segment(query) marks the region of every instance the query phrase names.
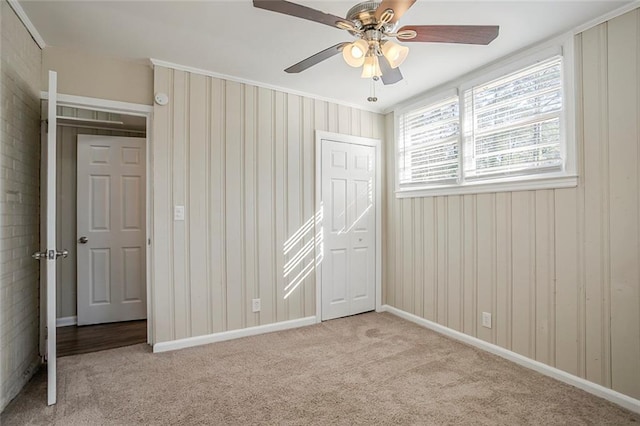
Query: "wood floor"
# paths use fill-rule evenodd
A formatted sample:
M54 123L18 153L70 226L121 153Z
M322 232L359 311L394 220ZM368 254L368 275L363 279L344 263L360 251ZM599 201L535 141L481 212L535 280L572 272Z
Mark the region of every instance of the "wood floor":
M133 321L84 326L75 326L61 327L57 328L57 356L62 357L72 355L99 351L147 342L147 320L140 320L138 321Z

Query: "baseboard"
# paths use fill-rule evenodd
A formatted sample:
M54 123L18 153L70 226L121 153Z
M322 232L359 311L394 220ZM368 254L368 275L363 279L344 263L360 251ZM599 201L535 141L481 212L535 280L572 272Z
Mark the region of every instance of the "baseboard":
M219 342L240 338L306 326L316 324L316 316L309 317L257 326L205 335L164 342L157 343L153 345L153 352L156 353L169 351Z
M72 326L77 324L77 316L71 316L69 317L65 317L57 318L56 321L56 327L59 327Z
M578 388L640 414L640 400L638 400L613 390L537 361L498 346L441 325L388 305L382 305L380 312L387 312L447 336L504 358L520 365Z

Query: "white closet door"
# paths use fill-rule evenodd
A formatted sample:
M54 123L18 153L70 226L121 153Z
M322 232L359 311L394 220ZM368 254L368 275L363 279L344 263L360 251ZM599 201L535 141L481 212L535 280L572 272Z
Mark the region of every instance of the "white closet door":
M354 144L322 140L322 190L324 241L324 254L322 262L322 320L357 314L375 309L375 244L376 240L375 231L375 161L376 155L374 147Z

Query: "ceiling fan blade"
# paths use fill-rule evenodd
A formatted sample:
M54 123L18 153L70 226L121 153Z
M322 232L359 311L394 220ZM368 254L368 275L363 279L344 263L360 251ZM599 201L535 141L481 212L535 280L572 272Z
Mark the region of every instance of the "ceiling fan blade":
M389 22L394 23L398 21L402 16L417 0L383 0L379 6L376 10L375 16L378 21L385 10L390 9L394 11L393 16Z
M334 15L319 11L318 10L284 0L253 0L253 5L258 8L297 17L308 20L325 24L336 28L339 21L350 25L350 22L344 19Z
M350 44L347 42L343 42L330 47L315 54L285 69L285 72L290 73L298 73L307 69L327 59L328 59L341 52L345 45Z
M452 25L418 25L416 26L405 26L399 29L398 32L409 30L416 31L416 37L409 39L402 39L403 42L429 42L470 44L487 45L497 37L499 33L499 26Z
M384 84L385 85L389 85L394 84L402 80L403 76L399 69L400 68L392 68L387 59L383 56L379 56L379 64L382 74L381 78Z

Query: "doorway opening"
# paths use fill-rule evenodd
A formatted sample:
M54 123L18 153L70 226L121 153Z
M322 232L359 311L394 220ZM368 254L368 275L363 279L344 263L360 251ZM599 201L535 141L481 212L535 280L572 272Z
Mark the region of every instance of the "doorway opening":
M58 357L151 342L151 327L147 320L150 297L148 293L149 228L147 177L148 173L148 134L150 112L127 111L112 107L109 101L70 97L66 103L63 95L58 95L57 111L56 190L56 210L57 246L68 250L68 257L59 263L56 273L56 315L57 353ZM43 114L48 109L43 101Z

